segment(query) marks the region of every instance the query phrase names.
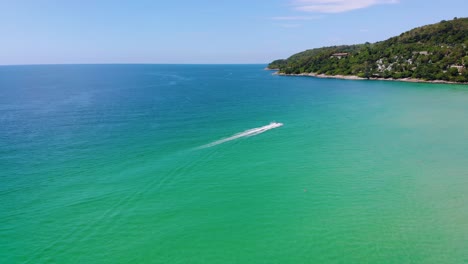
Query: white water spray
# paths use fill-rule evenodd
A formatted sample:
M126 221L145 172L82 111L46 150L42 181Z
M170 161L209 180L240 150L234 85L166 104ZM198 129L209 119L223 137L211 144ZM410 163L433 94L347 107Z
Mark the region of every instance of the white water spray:
M260 134L272 129L283 126L283 123L273 122L268 125L256 128L250 129L227 138L221 139L205 145L204 145L199 148L206 148L214 146L243 137L248 137Z

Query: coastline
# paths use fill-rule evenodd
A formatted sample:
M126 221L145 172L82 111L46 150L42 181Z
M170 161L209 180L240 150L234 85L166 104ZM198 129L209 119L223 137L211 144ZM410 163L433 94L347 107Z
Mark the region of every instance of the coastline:
M290 74L280 73L279 69L275 69L265 68L265 70L277 71L273 73L274 75L289 76L301 76L305 77L326 78L333 79L356 80L367 80L390 81L410 82L415 83L423 83L446 84L454 84L467 85L468 82L454 82L442 80L427 80L412 78L392 79L394 78L375 78L377 77L364 78L353 75L331 75L311 73L294 74Z

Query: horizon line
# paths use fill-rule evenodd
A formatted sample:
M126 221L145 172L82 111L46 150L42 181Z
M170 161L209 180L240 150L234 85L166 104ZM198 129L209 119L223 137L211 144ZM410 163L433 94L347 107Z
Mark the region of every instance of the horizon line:
M270 62L260 63L137 63L139 62L131 63L122 63L116 62L118 63L32 63L26 64L28 63L22 64L0 64L0 67L11 66L39 66L70 65L268 65L269 63Z

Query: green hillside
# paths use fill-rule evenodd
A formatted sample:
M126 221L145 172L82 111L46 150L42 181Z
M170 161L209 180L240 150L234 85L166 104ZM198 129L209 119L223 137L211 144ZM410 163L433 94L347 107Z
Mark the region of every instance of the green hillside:
M416 28L397 36L381 42L352 45L326 47L308 50L295 54L284 60L276 60L269 64L268 69L279 69L279 73L290 74L313 73L331 75L355 75L360 77L391 78L397 79L406 78L414 78L426 80L439 80L459 82L468 82L468 18L455 18L451 20Z

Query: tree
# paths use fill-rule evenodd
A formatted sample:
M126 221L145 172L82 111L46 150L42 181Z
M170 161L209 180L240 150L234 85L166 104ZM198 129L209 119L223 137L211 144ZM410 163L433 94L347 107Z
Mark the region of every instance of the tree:
M302 73L306 72L348 75L358 75L362 77L379 76L383 77L404 78L412 76L416 78L422 78L430 80L443 80L447 79L460 81L462 79L466 79L463 74L459 74L457 68L451 69L450 65L468 65L468 18L458 18L452 20L417 28L380 42L355 45L332 46L308 50L295 54L287 59L272 62L269 67L277 66L284 73ZM339 58L332 55L336 53L346 53L349 55ZM421 53L426 50L429 54ZM464 78L456 78L460 76Z
M448 72L449 72L449 75L452 76L458 76L459 74L459 72L457 68L453 67L451 67Z

